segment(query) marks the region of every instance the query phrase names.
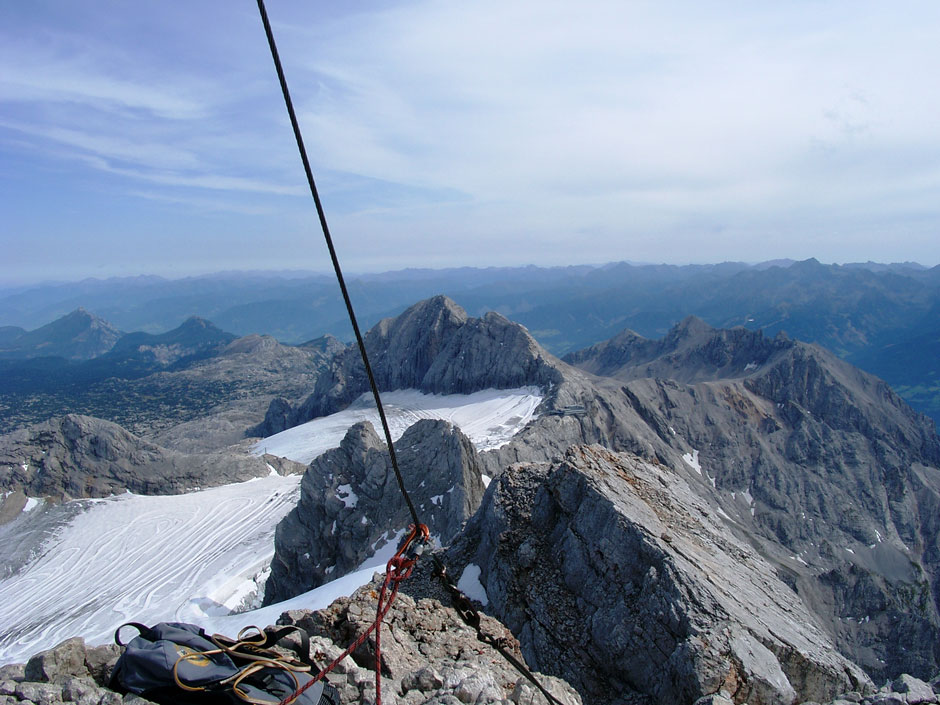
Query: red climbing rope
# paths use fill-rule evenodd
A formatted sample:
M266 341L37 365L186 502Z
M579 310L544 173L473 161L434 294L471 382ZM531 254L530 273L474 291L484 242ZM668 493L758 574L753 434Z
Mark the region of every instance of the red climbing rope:
M343 660L361 646L371 634L375 631L375 659L376 705L381 705L381 624L391 607L398 593L400 583L410 576L417 562L417 555L405 556L413 541L418 540L423 544L429 541L430 535L428 527L423 524L409 526L409 534L394 556L387 563L385 577L380 591L375 621L339 656L323 669L310 681L282 700L278 705L288 705L309 688L321 680Z

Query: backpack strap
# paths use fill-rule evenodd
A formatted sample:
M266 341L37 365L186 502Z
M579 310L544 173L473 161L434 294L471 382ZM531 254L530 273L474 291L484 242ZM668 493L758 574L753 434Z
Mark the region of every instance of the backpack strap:
M214 633L210 638L214 645L225 652L237 663L257 661L278 661L286 668L297 671L308 671L315 667L309 656L309 636L305 630L292 625L287 625L267 629L263 631L254 625L241 630L235 639ZM301 644L300 648L299 661L284 655L271 648L279 641L292 632L299 632Z
M125 627L134 627L138 631L140 636L152 641L155 640L152 629L140 623L134 622L127 622L117 628L114 634L114 640L116 645L123 647L127 645L126 643L121 641L120 634L121 630Z
M309 635L306 630L294 625L271 626L265 630L265 634L268 635L268 644L273 645L292 632L297 632L300 637L301 645L299 657L303 662L313 667L315 666L309 655L310 649L310 640Z

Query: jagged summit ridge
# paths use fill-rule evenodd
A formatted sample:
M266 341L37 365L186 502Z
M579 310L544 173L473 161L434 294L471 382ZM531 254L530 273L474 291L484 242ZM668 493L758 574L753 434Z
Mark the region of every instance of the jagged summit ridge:
M491 388L512 388L530 385L547 388L562 382L557 360L542 349L523 327L492 311L479 318L470 318L461 307L445 296L437 296L416 304L397 317L381 321L365 335L364 341L379 389L384 391L411 388L427 393L464 394ZM358 349L351 345L336 357L329 374L321 375L312 394L297 408L282 399L273 401L263 424L248 431L250 435L270 435L303 422L341 410L369 388Z
M755 332L715 330L692 346L682 347L688 336L672 335L660 341L647 341L626 335L596 347L577 364L614 364L604 369L627 381L620 388L643 425L627 433L653 429L659 441L683 452L676 469L698 487L698 491L745 532L805 601L845 654L879 679L905 672L929 679L939 662L940 623L935 596L940 563L933 547L939 526L935 516L940 500L940 443L933 422L910 409L884 382L848 364L818 346L779 337L769 340ZM606 443L608 447L627 450L626 443Z
M761 331L751 331L745 328L715 329L696 317L689 316L675 325L664 338L657 340L647 339L628 329L609 340L564 356L564 361L594 374L625 380L652 377L666 378L689 383L703 380L742 377L752 374L776 354L792 347L795 343L781 334L772 339L765 337Z
M514 465L492 483L480 508L447 558L458 566L477 565L493 611L520 638L526 658L536 668L566 678L591 703L633 703L637 695L658 703L689 703L724 689L737 701L760 704L825 701L844 691L871 689L871 682L863 671L842 656L794 592L777 577L772 566L732 533L720 516L690 486L665 467L596 446L576 446L554 463Z

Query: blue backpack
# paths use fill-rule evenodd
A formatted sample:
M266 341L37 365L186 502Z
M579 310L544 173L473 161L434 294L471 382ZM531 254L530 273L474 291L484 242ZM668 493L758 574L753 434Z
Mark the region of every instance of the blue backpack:
M151 627L129 622L116 630L114 642L126 648L112 671L110 687L121 693L131 692L163 705L277 705L312 680L310 663L286 657L269 648L288 632L297 631L301 633L302 655L309 653L309 640L305 632L294 627L273 628L265 632L252 627L239 633L237 640L207 633L196 625L181 623L160 623ZM322 680L306 690L292 702L298 705L340 705L337 690ZM120 639L121 630L130 625L140 633L124 646Z

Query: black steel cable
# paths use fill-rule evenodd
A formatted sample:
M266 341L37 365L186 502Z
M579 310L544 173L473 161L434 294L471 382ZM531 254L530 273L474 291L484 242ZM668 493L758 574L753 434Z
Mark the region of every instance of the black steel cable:
M259 10L296 141L300 154L310 190L314 200L321 227L357 342L384 432L393 470L403 496L416 526L421 524L415 508L406 488L399 468L389 427L375 379L341 269L315 182L280 60L275 41L263 0L257 0Z
M416 527L421 523L404 483L397 461L389 427L376 383L332 240L322 204L320 200L288 88L263 0L257 0L258 6L287 109L308 182L315 204L323 233L358 345L384 431L393 470ZM536 686L549 701L558 705L562 705L538 680L526 666L508 652L501 642L481 630L479 614L468 599L447 576L446 569L440 559L434 556L438 576L453 596L458 613L467 624L475 629L480 640L496 649L521 673Z

